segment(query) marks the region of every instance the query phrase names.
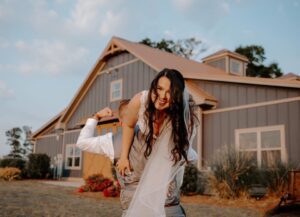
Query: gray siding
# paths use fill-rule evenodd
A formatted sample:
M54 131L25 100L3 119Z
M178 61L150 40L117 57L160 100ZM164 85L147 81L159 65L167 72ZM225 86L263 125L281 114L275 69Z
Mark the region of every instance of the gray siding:
M63 168L63 177L82 177L82 172L83 166L82 164L83 160L83 156L82 154L81 163L81 169L79 170L73 170L65 169L65 156L63 156L64 160ZM76 144L79 135L79 131L73 131L69 132L65 132L64 137L64 150L66 146L68 144ZM65 154L65 149L64 152Z
M61 154L62 152L63 136L59 136L59 137L58 141L56 135L48 136L37 139L36 143L35 152L36 153L43 153L48 155L51 159L51 163L54 163L54 156L58 155L56 154Z
M235 129L258 127L277 125L285 125L285 142L289 162L300 163L300 135L299 131L300 127L300 101L292 102L279 104L239 110L219 113L205 114L203 118L203 157L206 162L210 160L216 150L225 145L235 145ZM252 87L246 90L257 94L244 95L244 99L239 96L245 93L245 88L243 87L234 87L238 92L232 92L232 97L227 101L223 99L223 105L235 105L266 101L288 97L299 96L299 91L284 89ZM231 87L229 85L228 89L230 93ZM218 91L214 91L215 94Z
M223 108L236 106L249 104L254 103L263 102L291 97L300 96L300 90L298 89L279 87L264 86L260 85L240 84L220 82L206 81L198 81L194 80L195 83L204 90L215 97L218 101L217 108Z
M140 61L138 61L133 63L129 64L112 71L109 73L105 73L98 75L74 113L67 124L68 129L74 128L78 122L96 112L100 109L108 106L113 109L117 109L118 107L119 101L111 102L109 97L110 91L110 82L116 80L123 79L123 99L128 99L133 97L138 92L149 88L151 82L156 74L156 71L155 71L147 65ZM104 70L111 67L124 63L135 58L133 55L127 53L123 53L108 60L107 64Z

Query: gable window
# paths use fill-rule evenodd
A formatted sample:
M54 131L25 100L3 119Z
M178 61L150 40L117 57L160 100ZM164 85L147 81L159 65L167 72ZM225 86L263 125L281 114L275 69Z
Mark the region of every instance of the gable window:
M284 128L283 124L278 126L273 126L253 128L243 129L239 129L235 130L236 147L238 151L242 152L246 152L253 156L256 160L259 167L273 167L277 161L286 162L287 159L286 155L285 144L285 137Z
M110 101L112 101L121 100L122 98L122 79L118 80L116 80L111 82L110 89Z
M243 66L241 62L237 60L233 59L230 59L230 72L234 74L242 75L243 73Z
M68 169L80 169L81 167L81 152L79 148L74 144L67 144L66 147L66 154L65 168Z

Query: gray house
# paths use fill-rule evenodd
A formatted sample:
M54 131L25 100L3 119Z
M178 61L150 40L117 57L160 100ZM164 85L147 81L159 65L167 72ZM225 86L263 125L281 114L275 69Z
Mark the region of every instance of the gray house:
M111 176L111 162L104 156L83 152L76 148L75 144L79 133L87 118L100 109L108 106L116 110L121 99L131 98L138 92L148 88L156 73L165 68L173 68L179 70L183 75L186 81L186 85L196 102L198 108L197 115L200 123L197 129L197 136L193 145L198 153L198 167L206 170L207 163L212 157L215 151L226 145L234 145L237 150L251 153L257 160L258 166L270 166L277 160L300 164L300 81L296 79L270 79L245 77L245 71L248 60L243 56L227 50L222 50L203 59L203 63L186 59L178 56L119 38L113 37L108 44L66 109L56 116L34 133L33 137L35 140L34 153L47 153L53 161L61 156L63 163L63 177L84 177L96 173L101 173L109 177ZM111 131L115 133L121 129L116 116L108 119L102 119L97 128L99 135Z

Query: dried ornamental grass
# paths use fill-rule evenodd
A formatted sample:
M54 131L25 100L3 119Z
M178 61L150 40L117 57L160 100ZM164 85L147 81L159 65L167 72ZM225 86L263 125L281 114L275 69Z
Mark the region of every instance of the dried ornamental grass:
M17 168L11 167L7 167L3 168L0 168L0 179L7 181L11 181L13 180L20 179L21 170Z
M216 155L211 165L212 169L212 173L209 177L209 185L214 192L221 198L237 198L245 194L252 184L250 180L256 169L255 159L251 156L246 153L238 153L235 149L231 147L226 146Z

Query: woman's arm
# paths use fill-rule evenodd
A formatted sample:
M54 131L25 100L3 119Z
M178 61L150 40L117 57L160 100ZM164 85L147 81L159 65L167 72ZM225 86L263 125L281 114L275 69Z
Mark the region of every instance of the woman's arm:
M117 164L118 171L119 171L122 176L124 176L126 170L130 171L130 166L128 158L129 154L130 147L131 147L134 135L134 129L138 119L138 115L141 104L140 102L141 94L142 93L138 93L132 98L127 107L126 112L123 119L122 128L122 149L120 158Z

